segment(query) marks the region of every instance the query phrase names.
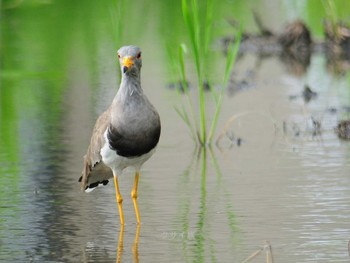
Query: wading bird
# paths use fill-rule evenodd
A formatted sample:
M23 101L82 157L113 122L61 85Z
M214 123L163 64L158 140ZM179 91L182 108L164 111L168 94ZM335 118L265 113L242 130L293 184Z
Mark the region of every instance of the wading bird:
M109 179L113 177L115 186L116 196L120 218L120 223L124 225L124 218L122 206L122 196L119 190L118 182L118 178L126 167L135 167L135 173L134 184L131 193L133 201L137 222L140 223L140 215L137 202L138 190L138 184L141 165L151 157L154 152L159 140L161 128L159 115L155 108L149 101L142 90L140 80L140 72L142 64L141 51L137 46L124 46L118 50L118 57L121 67L122 76L120 87L117 93L108 109L100 115L96 122L88 149L84 159L84 166L80 180L82 190L88 192L100 185L106 185Z

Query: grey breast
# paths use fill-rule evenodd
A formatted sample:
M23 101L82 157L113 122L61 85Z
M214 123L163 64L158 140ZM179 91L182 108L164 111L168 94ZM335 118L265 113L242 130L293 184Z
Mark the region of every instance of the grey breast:
M145 96L141 96L134 94L136 97L129 101L125 100L123 107L119 108L121 110L115 114L120 114L115 122L111 122L108 128L107 138L111 149L115 151L118 155L126 157L137 157L147 153L154 149L158 143L161 130L160 119L158 114L154 107L150 103Z

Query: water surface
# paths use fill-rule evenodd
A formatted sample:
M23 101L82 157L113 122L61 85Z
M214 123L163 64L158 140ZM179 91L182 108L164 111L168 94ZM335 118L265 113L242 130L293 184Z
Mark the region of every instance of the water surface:
M312 56L311 63L303 74L295 74L279 57L260 58L253 54L247 54L238 59L232 78L248 80L248 89L237 93L227 90L216 138L221 138L218 144L204 150L196 149L186 127L173 108L181 102L175 91L167 88L169 75L164 48L156 26L150 23L140 38L127 31L124 39L141 46L143 50L142 84L147 95L159 111L162 121L162 136L156 153L143 167L139 188L139 202L142 224L137 226L130 194L133 181L133 171L127 170L120 179L124 203L126 226L121 230L113 184L98 189L89 194L80 193L78 181L82 167L82 157L87 149L92 128L97 117L110 103L117 89L119 78L115 52L117 36L110 34L115 29L106 17L111 5L92 4L78 7L62 0L62 4L42 3L4 9L2 25L3 33L0 107L0 261L11 262L241 262L258 250L271 243L274 262L349 262L348 250L350 213L350 143L340 140L333 131L338 120L349 116L345 107L349 105L349 73L337 74L331 69L322 53ZM307 84L319 95L307 103L299 96ZM250 262L266 262L266 248ZM272 27L277 26L269 19L282 19L275 14L265 21ZM321 128L316 134L312 118L321 123ZM261 3L263 10L268 10L271 6ZM291 8L276 1L274 5ZM192 72L190 82L196 83ZM235 121L227 123L235 115ZM66 20L60 18L65 13Z

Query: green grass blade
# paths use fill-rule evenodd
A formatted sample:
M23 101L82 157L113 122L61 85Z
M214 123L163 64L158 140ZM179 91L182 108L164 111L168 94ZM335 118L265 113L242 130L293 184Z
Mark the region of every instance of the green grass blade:
M239 50L242 34L243 30L244 29L240 28L236 35L235 42L230 44L228 48L227 55L227 57L225 71L223 84L226 86L228 82L229 78L233 68L234 63L236 59Z
M201 79L201 74L200 59L198 47L199 45L198 41L199 31L199 24L198 15L195 14L199 11L194 9L199 7L196 4L196 0L191 1L196 5L192 6L192 10L190 11L189 7L188 0L182 0L182 10L184 21L189 33L190 42L192 49L194 57L197 74L199 79Z
M204 54L208 54L210 42L212 38L212 31L213 19L214 1L212 0L207 0L206 7L206 12L205 29L205 33L204 50Z
M188 0L182 0L182 10L185 23L188 29L190 42L194 58L197 75L198 80L199 102L200 127L199 132L197 129L198 139L201 144L206 144L206 131L205 100L202 77L201 58L203 54L200 52L202 45L200 39L201 28L199 16L199 11L198 0L192 0L190 7Z
M192 137L195 142L196 140L196 133L194 128L191 124L189 117L183 106L181 111L177 106L175 106L175 110L180 117L185 123L189 129Z
M185 68L184 55L187 51L186 45L183 42L179 47L178 53L179 59L179 64L180 70L179 68L181 80L186 98L188 105L191 117L192 121L193 120L194 127L197 131L198 130L198 126L196 118L195 119L194 109L189 93L187 80Z
M188 91L188 86L186 74L185 68L184 55L187 51L186 45L183 42L179 47L178 52L179 66L180 76L183 86L184 91L187 95Z
M222 103L224 95L224 93L226 89L230 74L232 71L234 63L236 59L238 53L241 40L242 33L242 29L241 27L237 34L235 39L236 39L234 43L231 43L228 49L228 53L227 55L225 72L223 86L219 95L218 101L216 107L216 108L210 129L210 131L208 137L208 141L211 142L216 128L220 112L221 112Z
M205 100L205 96L204 92L203 83L200 83L199 101L200 118L201 132L199 140L200 138L200 143L204 146L207 142L206 122L206 111Z

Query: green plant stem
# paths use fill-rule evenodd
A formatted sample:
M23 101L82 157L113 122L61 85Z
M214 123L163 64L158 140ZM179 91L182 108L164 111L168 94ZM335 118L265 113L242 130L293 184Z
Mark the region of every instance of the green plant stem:
M204 146L207 142L206 121L206 109L204 89L203 82L201 82L199 88L199 99L200 117L201 131L200 144Z
M212 35L211 36L213 20L214 1L212 0L207 0L206 7L206 15L205 30L205 34L204 49L204 53L207 54L208 54L209 50L209 46Z
M199 9L197 0L191 0L191 6L189 5L188 0L182 0L182 11L185 23L188 29L191 47L193 52L195 63L199 88L198 87L199 97L199 107L200 129L197 133L199 143L203 146L206 142L206 121L205 100L203 84L202 73L202 57L206 54L201 53L202 47L201 38L201 29L199 17Z
M198 16L196 8L198 9L198 5L196 4L196 0L192 0L192 12L190 12L188 2L187 0L182 0L182 11L185 23L187 27L189 32L190 42L194 55L195 62L197 74L199 79L201 79L200 60L199 51L198 46L199 48L199 32L198 32L200 28Z
M229 77L231 72L238 53L242 34L242 27L237 33L235 42L230 44L229 48L228 49L225 72L223 84L221 90L217 99L216 107L213 119L208 137L208 142L211 143L215 130L217 126L219 115L221 111L223 100L224 94L224 90L225 92L228 83Z
M183 106L183 112L186 116L188 121L188 125L191 131L192 136L195 138L196 136L195 130L199 131L198 130L198 126L197 121L195 117L193 105L191 99L189 95L188 86L185 68L184 57L184 53L186 52L186 48L185 44L181 44L178 51L179 53L179 62L180 67L179 69L180 73L180 77L182 81L184 92L186 96L191 118L194 124L194 129L191 124L184 108Z
M198 123L190 97L186 87L183 57L180 56L180 71L191 113L191 117L194 122L194 129L190 127L193 135L193 130L196 130L196 133L199 144L202 146L210 145L216 128L219 115L221 110L224 93L238 50L241 36L241 30L237 35L235 43L232 43L229 47L226 64L223 87L218 95L214 89L210 89L215 101L216 107L209 131L207 134L207 123L206 100L204 88L204 80L203 76L206 77L206 72L204 67L209 53L209 45L212 38L212 32L214 1L212 0L206 0L204 5L200 5L202 9L205 5L205 18L201 20L199 15L200 11L199 0L182 0L182 12L185 25L187 27L188 31L190 45L195 65L198 83L198 103L199 123ZM186 112L183 110L181 114L187 125L191 126Z

